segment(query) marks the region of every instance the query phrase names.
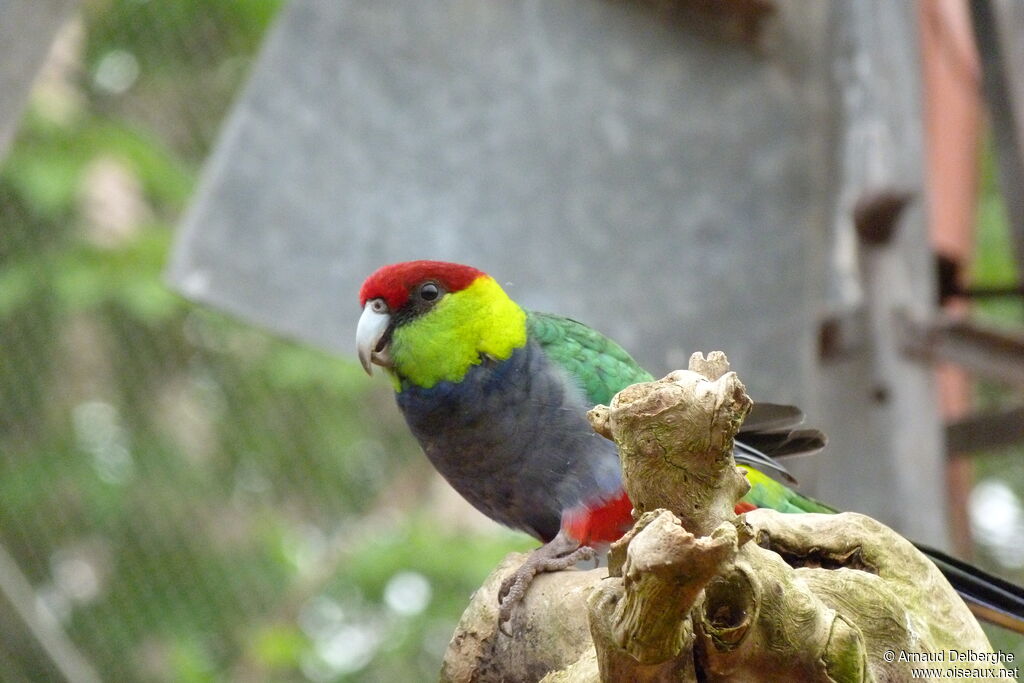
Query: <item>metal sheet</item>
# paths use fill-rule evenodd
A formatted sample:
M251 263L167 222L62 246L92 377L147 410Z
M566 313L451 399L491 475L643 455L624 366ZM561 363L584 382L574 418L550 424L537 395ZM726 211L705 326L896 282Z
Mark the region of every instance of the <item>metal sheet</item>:
M12 139L37 72L43 63L55 34L65 20L71 8L77 4L76 0L0 0L0 160L4 156Z
M431 257L470 263L490 272L527 307L572 315L614 336L655 372L683 366L692 350L725 350L758 395L781 400L800 399L813 363L815 296L808 278L823 271L822 236L826 231L827 127L822 125L829 73L822 59L826 9L813 2L780 2L758 46L708 37L644 3L591 0L471 0L363 2L331 0L293 0L266 45L251 82L231 115L182 231L168 277L183 292L281 332L350 354L357 311L356 292L362 279L382 263Z

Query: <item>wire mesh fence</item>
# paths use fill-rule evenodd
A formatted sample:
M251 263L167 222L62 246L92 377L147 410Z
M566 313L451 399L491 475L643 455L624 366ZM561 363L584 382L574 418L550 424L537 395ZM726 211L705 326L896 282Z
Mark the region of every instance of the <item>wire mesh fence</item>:
M469 593L509 546L508 539L442 531L417 513L430 495L429 472L401 427L385 386L371 391L355 363L277 339L187 303L166 289L160 278L174 225L186 203L218 127L280 2L276 0L145 2L141 0L88 1L60 33L0 177L0 561L0 680L108 680L412 680L434 678L444 646ZM357 311L353 292L339 292L339 310Z

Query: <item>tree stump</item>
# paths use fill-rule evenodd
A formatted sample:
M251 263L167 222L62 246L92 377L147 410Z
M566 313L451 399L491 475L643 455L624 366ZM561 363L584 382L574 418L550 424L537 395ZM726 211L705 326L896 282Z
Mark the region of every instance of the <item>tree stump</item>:
M534 681L584 683L628 681L906 681L913 667L963 668L965 664L949 661L949 650L991 653L991 647L973 616L936 567L910 543L879 522L859 514L782 514L763 509L736 516L733 506L750 488L732 456L733 439L752 403L723 354L714 351L707 359L694 353L687 371L678 370L660 380L628 387L588 415L596 431L618 443L626 490L634 504L635 527L611 547L607 569L573 570L538 577L512 620L512 637L497 631L497 587L522 557L508 557L472 599L448 648L441 673L442 681ZM1000 668L994 661L969 663L975 668Z

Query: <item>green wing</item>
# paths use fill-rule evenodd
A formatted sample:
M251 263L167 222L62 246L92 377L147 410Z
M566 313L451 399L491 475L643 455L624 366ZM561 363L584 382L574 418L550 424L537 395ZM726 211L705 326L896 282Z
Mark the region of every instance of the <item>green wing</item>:
M751 485L751 489L742 500L761 508L770 508L781 512L792 513L814 512L819 513L836 513L837 510L811 498L802 495L748 465L740 464L741 468L746 470L748 480Z
M575 378L585 393L587 400L595 404L608 404L615 393L632 384L649 381L653 379L622 347L600 333L572 319L550 314L527 312L527 335L539 344L549 358ZM762 473L765 469L789 476L783 467L755 449L746 447L735 452L736 462L746 470L752 490L742 499L759 507L767 507L784 512L836 512L832 508L800 494ZM776 423L768 422L761 425L779 427ZM791 415L783 426L793 421ZM776 414L779 406L774 406Z
M636 363L630 355L616 343L595 330L569 318L546 313L528 312L527 317L528 336L537 342L550 358L578 381L588 400L595 404L607 404L616 393L627 386L640 382L650 381L654 378Z

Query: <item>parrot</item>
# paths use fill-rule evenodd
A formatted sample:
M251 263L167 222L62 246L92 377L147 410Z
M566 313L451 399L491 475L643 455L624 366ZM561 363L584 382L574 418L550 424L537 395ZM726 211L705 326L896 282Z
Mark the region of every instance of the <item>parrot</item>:
M500 587L499 626L508 620L537 573L564 569L596 556L596 551L622 536L633 524L632 505L625 493L616 444L595 433L585 415L596 404L607 404L622 388L654 379L622 347L599 332L568 317L526 310L511 299L493 277L471 266L440 261L418 260L382 266L365 279L358 294L362 311L356 329L357 356L368 375L379 365L392 382L398 407L411 432L434 467L470 504L494 521L529 534L542 543ZM737 514L761 507L789 513L836 513L835 509L793 490L794 479L774 458L815 453L826 447L826 436L816 429L800 428L804 414L796 407L756 402L735 439L734 458L750 482L750 490L736 506ZM939 567L978 615L1024 633L1024 589L926 546L918 545Z

